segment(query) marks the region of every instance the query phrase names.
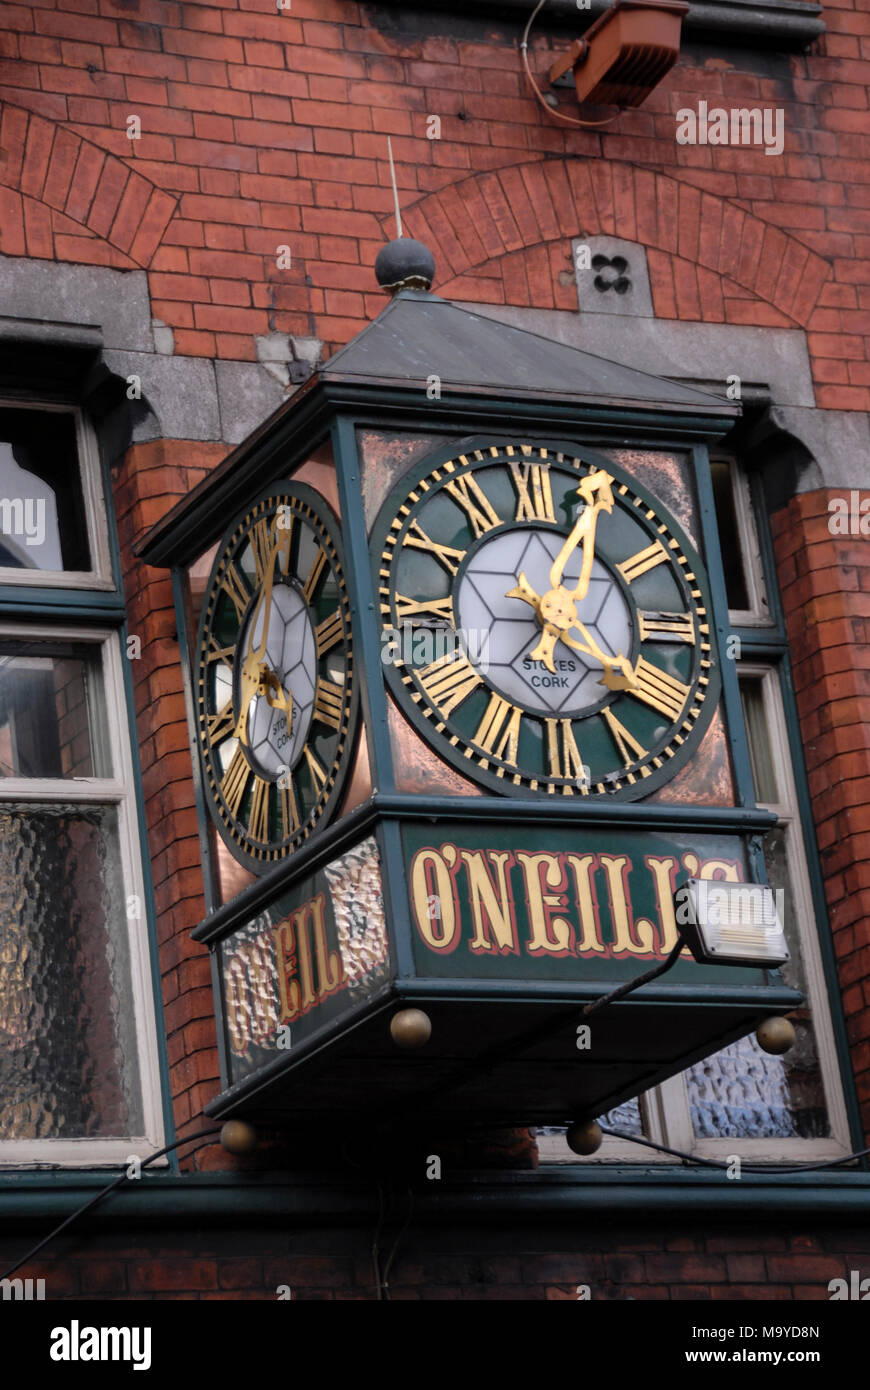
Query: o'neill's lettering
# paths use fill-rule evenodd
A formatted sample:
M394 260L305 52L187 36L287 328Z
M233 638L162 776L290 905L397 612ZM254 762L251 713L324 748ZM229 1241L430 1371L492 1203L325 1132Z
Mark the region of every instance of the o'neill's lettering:
M741 881L739 861L721 858L700 859L693 853L632 858L625 854L528 852L461 848L448 843L417 850L410 864L410 896L414 925L426 947L437 954L455 951L462 939L463 907L470 931L464 944L473 955L492 958L498 955L525 955L532 958L594 955L601 958L663 959L672 949L679 935L672 902L679 876ZM632 915L632 889L645 874L653 891L657 921ZM438 913L430 911L433 899L438 905ZM610 931L604 931L603 922L609 919Z

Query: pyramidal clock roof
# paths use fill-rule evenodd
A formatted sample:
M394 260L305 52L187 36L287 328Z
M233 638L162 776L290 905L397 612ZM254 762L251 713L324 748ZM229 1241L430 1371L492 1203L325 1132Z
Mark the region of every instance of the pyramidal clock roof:
M498 392L503 395L544 399L588 397L602 404L646 403L655 406L726 413L734 407L718 396L649 374L470 311L422 290L401 289L375 320L329 360L317 373L320 379L426 387L429 378L438 376L443 390Z

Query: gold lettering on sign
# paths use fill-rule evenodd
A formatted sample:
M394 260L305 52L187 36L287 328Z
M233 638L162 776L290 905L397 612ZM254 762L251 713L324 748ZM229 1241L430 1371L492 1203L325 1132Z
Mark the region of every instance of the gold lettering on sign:
M417 851L412 861L410 872L411 900L419 933L429 949L441 952L453 950L456 943L457 922L454 898L454 886L447 860L452 867L456 862L456 850L452 845L442 846L442 853L428 847Z
M654 937L652 925L643 918L635 924L640 940L633 938L629 909L628 870L631 862L627 856L600 855L600 862L607 876L614 932L613 955L627 954L646 955L653 951Z
M676 944L678 933L674 910L673 899L676 886L675 873L678 867L678 861L673 857L656 858L648 855L644 862L653 875L660 928L660 949L663 954L669 954Z
M555 914L558 910L567 908L568 900L565 894L566 881L557 855L546 853L531 854L519 852L516 857L523 870L531 931L527 949L530 955L568 955L573 953L573 928L567 918ZM547 892L544 888L561 890L558 892Z
M577 955L583 955L589 952L603 953L606 949L601 933L597 902L594 895L592 874L596 865L597 856L592 854L580 856L568 853L564 858L574 878L576 902L579 910L581 936L577 946Z
M346 983L340 952L329 950L325 922L325 895L321 892L273 928L281 1008L280 1023L290 1022L308 1011ZM317 981L315 988L315 969Z
M502 954L519 954L514 906L506 870L513 861L513 855L509 852L460 850L460 856L466 867L474 932L468 948L474 952L491 952L495 949ZM486 863L487 857L493 866L496 879L494 883Z

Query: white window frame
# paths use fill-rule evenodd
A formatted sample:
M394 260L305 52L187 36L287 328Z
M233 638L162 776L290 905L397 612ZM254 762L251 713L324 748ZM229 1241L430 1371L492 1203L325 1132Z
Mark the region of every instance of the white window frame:
M750 607L744 610L729 608L729 617L732 627L771 627L774 623L765 585L760 543L755 519L748 476L731 454L713 453L710 458L711 463L727 463L738 532L739 551Z
M0 778L0 801L111 805L116 808L125 900L136 894L142 909L138 919L127 918L131 989L144 1126L143 1134L114 1138L0 1140L0 1168L60 1168L126 1165L134 1154L143 1159L164 1143L157 1033L134 778L124 691L124 671L120 632L106 628L51 624L27 624L3 621L0 625L0 639L72 642L91 645L100 652L107 739L113 776L106 778Z
M74 405L48 401L36 401L5 394L0 396L0 408L31 410L41 414L52 412L69 414L74 417L79 474L92 567L90 571L51 570L34 570L0 566L0 585L7 585L99 591L113 591L115 587L112 569L98 446L93 431L82 410Z

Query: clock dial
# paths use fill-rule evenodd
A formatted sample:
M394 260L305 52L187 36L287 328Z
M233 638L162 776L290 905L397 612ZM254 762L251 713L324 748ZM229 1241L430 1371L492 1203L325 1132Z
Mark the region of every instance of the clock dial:
M441 454L417 465L388 498L374 531L386 670L395 699L425 738L456 768L494 790L533 795L640 797L649 793L673 774L697 744L715 709L719 686L710 638L709 597L700 560L673 519L608 460L589 451L554 445L488 444L447 459Z
M205 593L198 640L197 715L206 798L218 829L236 857L260 873L295 849L333 809L347 769L356 701L349 605L335 517L313 489L286 483L260 499L224 536Z

